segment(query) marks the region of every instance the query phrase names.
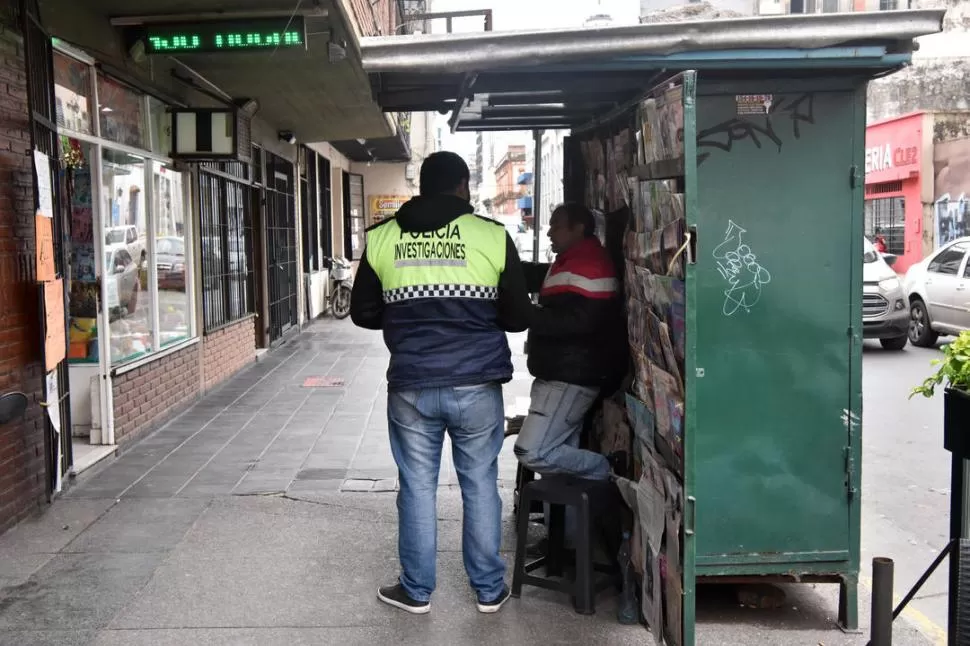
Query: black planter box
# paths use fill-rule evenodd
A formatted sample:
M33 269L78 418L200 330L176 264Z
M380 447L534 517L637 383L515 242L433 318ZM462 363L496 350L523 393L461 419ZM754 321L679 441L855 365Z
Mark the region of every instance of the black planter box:
M956 455L965 458L970 458L970 392L949 388L944 392L944 447Z

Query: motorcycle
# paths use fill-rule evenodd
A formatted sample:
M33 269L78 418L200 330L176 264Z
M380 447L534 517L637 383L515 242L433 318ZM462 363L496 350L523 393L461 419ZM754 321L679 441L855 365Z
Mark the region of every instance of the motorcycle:
M352 286L352 264L344 258L325 257L324 262L325 268L329 270L329 294L328 303L333 316L337 319L343 319L350 315Z

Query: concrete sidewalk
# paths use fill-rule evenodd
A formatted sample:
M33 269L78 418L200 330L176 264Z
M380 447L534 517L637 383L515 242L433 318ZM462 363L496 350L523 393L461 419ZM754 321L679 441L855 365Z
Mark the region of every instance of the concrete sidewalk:
M430 616L414 617L378 603L375 588L392 581L397 573L396 544L395 471L387 440L383 378L388 356L379 335L355 329L349 322L317 321L310 328L67 493L49 511L0 537L0 646L97 644L102 646L394 644L653 644L644 628L617 625L614 600L601 598L595 617L576 616L565 596L528 588L494 617L478 614L460 562L461 502L450 458L443 461L439 505L439 587ZM698 645L865 645L862 635L846 635L835 628L836 586L792 586L783 610L744 610L724 587L700 590ZM511 491L515 462L509 445L502 457L501 475L506 508L505 553L512 557ZM507 406L529 394L523 356L518 354L516 379L507 386ZM897 625L896 645L930 645L905 624ZM859 616L868 619L865 602ZM512 345L521 351L521 336Z

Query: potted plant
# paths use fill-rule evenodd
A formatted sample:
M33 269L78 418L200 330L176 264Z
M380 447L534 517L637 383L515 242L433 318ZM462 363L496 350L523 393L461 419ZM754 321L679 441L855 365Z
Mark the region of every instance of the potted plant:
M943 346L944 358L932 361L933 365L939 366L937 372L913 390L910 397L920 394L928 398L934 395L937 387L945 384L944 399L944 445L946 449L964 457L970 456L970 438L963 437L970 434L970 330L962 332L952 343Z

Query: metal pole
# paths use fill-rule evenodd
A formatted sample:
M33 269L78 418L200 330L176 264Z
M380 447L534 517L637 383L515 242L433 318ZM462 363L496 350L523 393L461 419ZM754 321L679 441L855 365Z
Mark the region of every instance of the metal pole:
M533 196L533 202L532 207L534 234L533 257L533 262L538 263L541 237L541 195L542 183L541 179L542 165L542 142L543 130L533 130L534 143Z
M893 602L893 591L894 563L892 559L881 557L877 557L872 559L872 577L873 583L871 617L870 642L871 646L892 646Z
M967 518L966 507L968 499L965 488L968 484L966 461L961 450L952 450L951 471L950 536L951 540L949 566L948 625L948 646L956 646L959 638L957 626L957 619L959 612L958 601L960 558L959 539L967 538L966 529Z

